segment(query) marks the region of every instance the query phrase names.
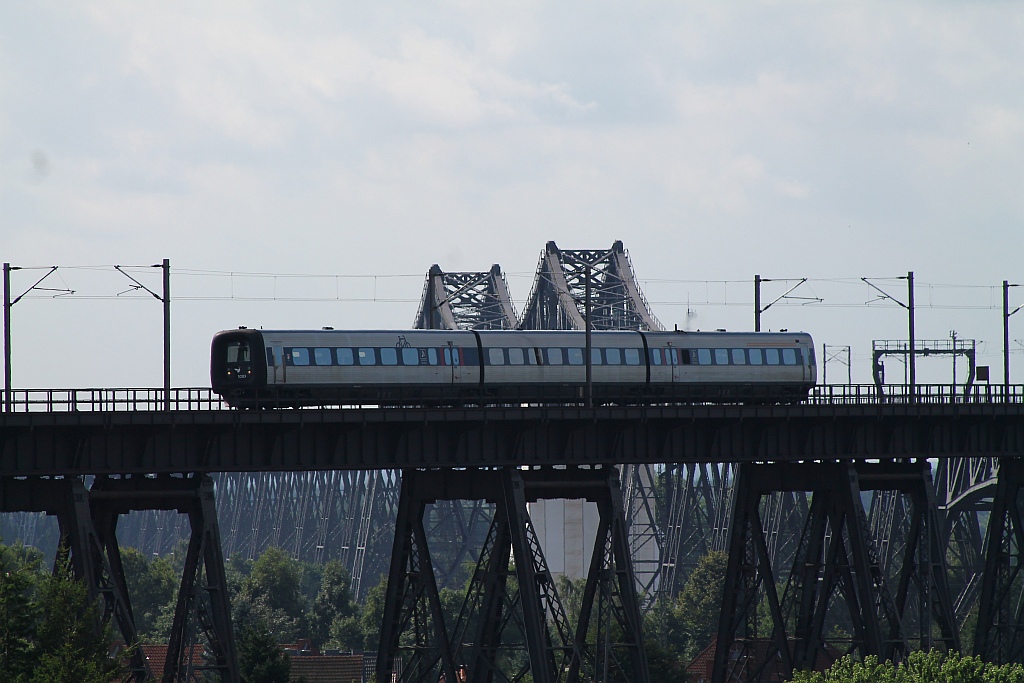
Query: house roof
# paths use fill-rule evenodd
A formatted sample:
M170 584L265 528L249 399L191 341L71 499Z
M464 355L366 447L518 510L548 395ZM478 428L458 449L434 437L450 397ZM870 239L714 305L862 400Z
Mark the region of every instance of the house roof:
M291 668L289 680L294 681L304 678L309 683L361 683L363 670L363 655L347 655L343 656L290 656Z

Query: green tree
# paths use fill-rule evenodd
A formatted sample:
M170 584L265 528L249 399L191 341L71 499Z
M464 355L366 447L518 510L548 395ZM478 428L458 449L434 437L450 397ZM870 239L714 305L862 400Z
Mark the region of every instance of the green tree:
M850 656L843 657L825 672L797 672L793 679L794 683L845 683L854 681L863 683L1024 683L1024 668L1019 664L998 665L984 662L978 657L962 656L956 653L943 653L937 650L927 652L921 651L912 652L904 663L898 665L888 661L881 662L876 656L865 657L863 662L857 662Z
M351 577L341 561L333 560L323 565L319 590L313 602L311 621L311 635L316 645L320 646L329 641L347 648L362 648L363 636L360 622L357 616L357 606L352 599L351 588Z
M277 642L292 642L308 633L307 612L309 603L301 591L302 577L300 565L283 551L272 546L253 564L251 574L243 580L241 587L232 603L235 623L242 623L248 620L260 620L264 622Z
M0 680L16 682L27 680L33 668L31 652L35 625L39 616L38 606L32 598L39 579L39 562L28 560L25 555L23 546L11 548L0 545Z
M157 558L150 560L139 550L129 547L121 550L121 558L130 597L137 630L143 640L150 640L154 642L163 642L167 639L171 622L161 615L173 615L174 604L179 580L169 560L164 558Z
M245 683L288 683L290 671L290 660L277 644L268 624L259 618L242 625L238 635L238 656L239 672Z
M364 648L371 650L377 650L380 639L380 631L384 613L384 605L388 579L387 575L382 575L380 581L367 592L360 618L364 639Z
M72 576L69 560L57 562L56 572L41 581L38 591L38 609L41 616L35 631L33 654L38 659L29 682L34 683L108 683L126 672L123 664L116 658L111 657L114 639L110 625L100 626L100 617L97 604L89 601L85 584Z
M669 647L682 651L690 660L710 644L718 629L725 575L728 558L725 553L714 551L702 557L677 598L667 621Z

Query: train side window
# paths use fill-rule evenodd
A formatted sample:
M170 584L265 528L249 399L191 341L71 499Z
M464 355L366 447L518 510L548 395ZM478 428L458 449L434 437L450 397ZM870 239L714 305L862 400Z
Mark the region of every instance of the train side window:
M779 350L775 348L769 348L764 350L765 354L766 364L769 365L779 365L780 361Z
M666 351L667 358L666 359L667 363L674 365L679 365L679 349L669 347Z
M523 365L525 361L523 349L519 348L509 348L508 351L509 363L513 365Z
M584 365L584 354L583 349L573 347L566 349L568 364L573 365Z
M544 363L543 355L542 350L538 347L533 347L530 364L543 365Z
M369 366L376 365L376 356L375 349L371 348L359 348L358 353L359 365L364 366Z
M380 349L380 356L381 364L389 366L397 365L397 349L392 347L385 347Z
M796 350L791 348L782 349L782 359L784 365L797 365L798 363Z
M434 366L438 365L438 359L437 350L434 348L426 349L426 354L427 364Z
M269 368L275 365L274 360L273 348L266 348L267 360L267 364Z
M402 364L409 366L418 366L420 363L421 351L423 350L413 347L404 347L402 350Z
M757 348L751 348L746 350L749 356L749 363L752 365L763 365L762 356L762 350Z
M603 364L601 349L597 348L591 348L591 365L599 365Z
M605 350L606 360L607 364L612 365L617 365L621 364L621 350L617 348L609 348Z
M746 365L746 356L745 349L740 348L731 349L731 356L732 364L737 365Z
M310 359L309 350L306 348L300 347L290 348L289 352L291 359L291 364L295 366L308 366L310 363Z
M336 354L338 365L350 366L354 364L354 359L353 350L350 348L336 348Z
M697 357L700 365L710 365L712 362L712 357L711 350L706 348L702 348L697 350Z
M649 349L649 354L650 360L653 365L662 365L662 356L661 349L655 348Z
M549 365L561 365L562 363L563 356L561 348L547 348L547 361Z
M640 350L635 348L628 348L624 350L625 365L640 365Z
M495 366L505 365L504 349L500 348L492 348L488 349L487 356L489 364Z
M681 364L686 365L691 365L691 353L690 349L680 349L679 352L680 356Z
M714 350L714 361L716 365L729 365L729 353L728 349L719 348Z
M314 349L314 361L317 366L328 366L332 365L332 354L330 349L318 347Z

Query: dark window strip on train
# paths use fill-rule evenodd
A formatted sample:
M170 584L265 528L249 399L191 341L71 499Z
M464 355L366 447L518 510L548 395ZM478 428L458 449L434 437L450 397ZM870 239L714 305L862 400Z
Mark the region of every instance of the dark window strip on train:
M283 360L287 366L443 366L479 365L478 350L471 347L418 348L414 347L285 347ZM648 358L651 366L674 365L709 365L794 366L803 364L801 350L796 348L712 348L684 349L668 347L648 349ZM585 349L574 347L552 347L508 348L493 347L485 349L484 358L486 366L559 365L584 366ZM642 348L592 348L592 365L617 365L642 366ZM273 351L268 349L268 365L273 363Z

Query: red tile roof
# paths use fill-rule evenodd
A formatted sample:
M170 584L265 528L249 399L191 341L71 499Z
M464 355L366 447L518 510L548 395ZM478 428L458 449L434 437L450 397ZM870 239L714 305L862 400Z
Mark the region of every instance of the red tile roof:
M164 672L164 667L168 646L167 644L144 644L140 646L143 654L156 680L160 680ZM192 662L193 666L200 666L204 664L203 657L203 653L201 648L195 648L192 654Z
M289 681L297 681L303 676L308 683L361 683L363 668L363 655L348 655L344 656L290 656L291 668Z

